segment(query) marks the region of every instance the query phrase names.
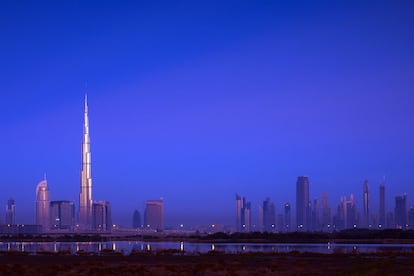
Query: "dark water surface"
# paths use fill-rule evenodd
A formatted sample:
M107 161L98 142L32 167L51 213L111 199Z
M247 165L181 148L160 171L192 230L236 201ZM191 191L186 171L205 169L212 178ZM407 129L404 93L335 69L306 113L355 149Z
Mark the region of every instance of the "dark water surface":
M43 252L51 252L68 251L74 254L79 251L83 251L97 253L104 251L112 251L121 252L128 255L131 251L142 252L168 250L177 250L177 252L184 252L189 254L196 253L206 253L210 251L215 251L227 253L260 252L266 253L289 252L295 251L300 252L308 252L329 254L336 253L382 253L386 252L405 253L414 253L414 244L335 244L331 243L315 244L308 244L304 243L298 244L258 243L206 243L184 242L154 242L132 241L115 241L111 242L0 242L0 251L16 251L32 253Z

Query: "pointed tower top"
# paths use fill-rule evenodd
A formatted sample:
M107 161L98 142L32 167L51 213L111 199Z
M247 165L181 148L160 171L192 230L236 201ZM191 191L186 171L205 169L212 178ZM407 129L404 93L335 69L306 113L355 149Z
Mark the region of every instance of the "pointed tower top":
M85 92L85 109L86 111L88 106L87 101L87 92Z

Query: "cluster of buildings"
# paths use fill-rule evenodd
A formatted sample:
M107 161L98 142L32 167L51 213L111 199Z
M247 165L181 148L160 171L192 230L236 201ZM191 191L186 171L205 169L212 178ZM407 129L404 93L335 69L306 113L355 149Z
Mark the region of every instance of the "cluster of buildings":
M60 232L80 232L84 233L97 232L110 232L113 228L111 210L111 204L107 201L94 201L92 198L91 155L89 129L88 105L86 96L85 94L83 137L81 149L82 153L82 166L80 176L80 182L79 203L77 213L74 201L64 200L52 201L47 183L46 176L36 187L35 225L22 225L16 224L15 219L16 208L14 200L9 198L6 208L6 217L5 224L0 225L0 233L13 234ZM164 229L163 218L163 200L148 200L146 204L144 220L144 226L140 221L140 215L137 210L134 214L134 221L136 228L144 228L158 230Z
M67 200L51 201L46 178L39 183L36 188L36 216L35 214L36 225L41 227L40 232L61 231L73 231L88 232L92 231L99 232L104 232L111 231L112 227L111 206L108 201L92 201L92 194L91 158L88 109L87 98L85 95L84 117L83 136L81 149L82 157L82 161L78 212L76 218L75 211L75 203Z
M358 210L353 193L349 197L343 196L335 209L332 209L328 204L328 197L327 193L322 193L321 200L315 199L310 201L309 190L309 178L305 176L298 176L296 183L296 223L292 225L291 204L288 202L283 205L283 211L277 214L275 204L267 197L259 207L259 216L257 225L252 225L251 204L246 198L236 194L236 231L248 232L253 231L281 232L298 231L331 231L355 228L384 229L414 229L414 207L407 208L407 194L395 196L395 205L394 210L386 213L385 202L385 184L379 185L379 204L378 213L370 211L370 195L368 181L363 181L362 194L362 208Z

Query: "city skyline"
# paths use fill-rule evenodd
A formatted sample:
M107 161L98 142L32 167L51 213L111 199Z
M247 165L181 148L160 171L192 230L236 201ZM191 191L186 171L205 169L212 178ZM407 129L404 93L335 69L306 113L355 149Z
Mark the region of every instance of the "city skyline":
M164 198L164 224L234 224L234 193L242 194L251 204L252 223L257 223L258 206L269 196L278 214L283 214L285 203L291 204L292 228L296 225L295 180L302 175L309 176L311 185L308 198L312 201L326 191L333 214L342 196L352 194L360 212L363 205L362 184L367 178L369 185L369 213L377 213L380 200L379 186L385 184L385 215L394 209L396 195L408 194L407 209L414 203L414 192L411 173L414 166L414 111L411 107L414 98L412 77L414 58L411 52L414 47L412 6L409 2L366 4L339 3L323 4L237 3L168 4L160 8L150 4L102 4L98 6L79 3L44 5L6 3L0 10L2 41L0 48L0 88L2 95L0 118L0 163L3 192L0 201L4 207L11 196L16 204L16 222L32 224L35 219L35 187L47 172L50 199L79 203L79 138L82 134L83 106L79 104L84 96L86 82L91 109L89 115L93 145L93 198L110 201L113 223L130 226L135 208L143 215L146 199Z

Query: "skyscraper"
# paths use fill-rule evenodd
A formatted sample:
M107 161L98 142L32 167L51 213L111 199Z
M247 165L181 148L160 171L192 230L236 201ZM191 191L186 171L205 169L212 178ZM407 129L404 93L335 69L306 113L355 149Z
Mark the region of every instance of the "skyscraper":
M50 204L50 224L52 229L63 229L72 230L75 224L75 207L74 202L70 201L51 201Z
M379 188L379 223L378 227L380 228L384 228L386 227L385 220L385 187L382 183Z
M407 223L407 196L405 193L404 195L395 197L395 212L394 217L396 228L401 229L406 229Z
M92 210L92 228L98 232L102 232L111 231L112 227L111 206L109 202L107 201L97 201L93 203Z
M322 230L326 231L330 230L332 223L332 219L331 208L329 207L328 200L328 196L326 192L324 192L323 194L322 192L321 209L321 213L322 211L321 218L321 224Z
M236 206L236 231L240 232L242 229L242 199L240 195L236 194L236 202L235 200Z
M46 179L45 179L38 183L38 184L36 188L36 224L42 226L42 231L44 232L49 230L50 228L50 197L49 190L48 188Z
M141 216L138 210L135 210L133 214L132 227L136 229L137 228L141 228Z
M164 226L163 211L163 201L162 199L160 200L147 200L144 215L144 221L145 227L150 229L157 230L163 230Z
M273 204L270 200L270 198L266 198L266 199L263 203L263 220L262 218L263 224L263 230L267 232L272 232L275 230L276 218L275 213L275 209L274 202Z
M250 231L251 223L251 203L246 201L245 197L242 197L236 194L236 227L237 231L241 231L248 232Z
M368 228L370 224L369 219L369 197L368 184L368 180L365 180L363 184L363 218L362 227Z
M296 218L297 230L302 231L308 231L309 229L310 218L309 185L309 180L307 176L298 176L296 184Z
M290 203L286 202L284 206L284 231L285 231L289 232L291 228L291 210Z
M6 206L6 218L5 223L9 225L14 225L15 223L15 202L13 198L9 198L9 199Z
M89 126L88 111L87 96L85 95L84 117L83 140L81 150L82 148L82 161L81 178L80 185L79 202L79 206L78 221L80 229L91 229L92 223L92 189L91 166L91 154L90 147Z

